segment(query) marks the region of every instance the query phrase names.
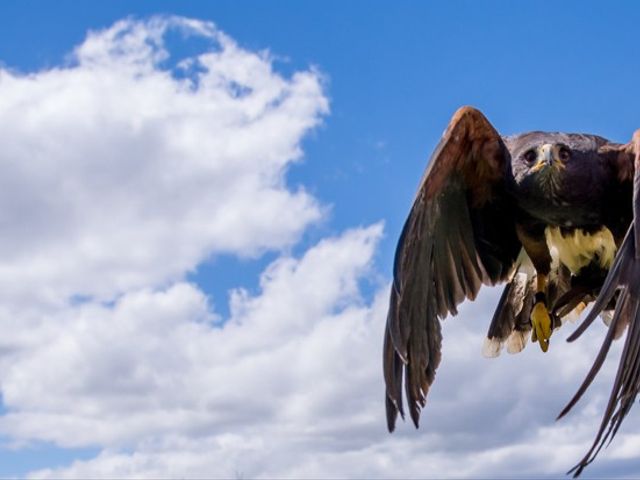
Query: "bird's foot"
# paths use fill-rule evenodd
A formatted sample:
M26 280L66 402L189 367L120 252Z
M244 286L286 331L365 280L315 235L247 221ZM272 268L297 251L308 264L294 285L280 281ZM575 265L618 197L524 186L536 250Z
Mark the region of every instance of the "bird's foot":
M550 337L552 332L552 321L544 302L537 302L534 307L531 313L532 333L532 342L538 341L541 349L544 353L548 350Z

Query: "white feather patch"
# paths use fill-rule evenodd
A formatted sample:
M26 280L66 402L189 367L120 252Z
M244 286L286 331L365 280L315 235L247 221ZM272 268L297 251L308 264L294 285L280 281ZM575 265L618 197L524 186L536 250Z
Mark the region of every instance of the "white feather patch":
M598 231L592 234L586 233L580 229L576 229L569 235L564 236L559 227L546 227L545 232L546 242L553 256L555 248L560 262L567 266L573 274L578 274L581 269L590 263L597 256L601 266L608 269L612 264L617 248L611 231L605 227Z
M571 311L561 319L561 320L563 326L568 320L570 323L576 323L576 322L579 318L581 313L576 309L574 309Z
M522 311L526 289L528 281L528 275L524 272L517 272L513 280L514 284L514 288L511 294L510 298L510 302L514 307L514 315L518 315Z
M501 342L497 338L490 339L486 337L483 344L482 351L482 355L487 358L494 358L499 356L502 348Z
M519 273L525 273L528 279L533 278L536 274L536 272L532 262L526 251L522 248L516 261L516 265L518 265L518 267L514 274Z
M613 318L614 311L612 310L606 310L599 314L606 326L610 326L611 322Z
M507 353L513 354L521 352L525 347L531 332L527 332L515 330L509 335L506 342L507 348Z

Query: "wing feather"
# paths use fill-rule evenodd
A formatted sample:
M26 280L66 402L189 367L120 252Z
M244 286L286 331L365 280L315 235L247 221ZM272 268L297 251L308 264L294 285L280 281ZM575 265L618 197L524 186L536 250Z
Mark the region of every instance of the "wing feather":
M512 179L509 153L499 134L479 111L470 107L464 107L456 112L435 151L420 184L416 197L399 239L394 264L394 273L383 353L388 429L393 431L398 414L404 416L402 404L402 387L403 377L409 413L416 427L441 358L441 319L457 313L457 306L466 298L474 299L482 284L493 284L505 280L521 248L515 232L513 204L508 190Z

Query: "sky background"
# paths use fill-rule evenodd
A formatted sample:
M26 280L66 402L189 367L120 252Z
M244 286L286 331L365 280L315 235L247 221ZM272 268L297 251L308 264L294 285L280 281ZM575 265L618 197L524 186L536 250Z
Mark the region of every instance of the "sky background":
M585 399L560 423L553 420L587 372L605 331L598 323L575 345L562 342L572 327L556 332L546 355L529 345L520 355L487 360L479 352L499 292L487 288L474 303L464 304L458 318L445 320L443 360L418 432L403 423L392 436L386 433L381 372L381 346L394 245L429 156L454 111L465 103L479 107L503 135L530 130L589 131L625 143L639 127L637 30L640 8L635 2L441 2L128 2L0 2L0 332L0 477L80 477L352 477L560 477L586 452L595 433L615 371L618 345ZM633 411L611 445L585 473L586 477L639 477L639 412Z

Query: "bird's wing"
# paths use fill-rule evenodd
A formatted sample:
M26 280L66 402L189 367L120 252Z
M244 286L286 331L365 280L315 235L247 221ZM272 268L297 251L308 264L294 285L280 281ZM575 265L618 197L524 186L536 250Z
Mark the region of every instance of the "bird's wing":
M474 299L482 283L491 285L506 279L521 248L515 232L514 203L507 190L512 178L509 153L499 134L479 111L470 107L463 107L456 112L430 160L398 243L394 265L394 275L385 335L383 362L386 387L387 428L392 432L399 412L403 417L402 382L404 372L406 394L411 417L416 427L440 358L441 340L440 320L450 313L456 315L456 306L466 298Z
M628 331L610 397L598 432L591 448L581 461L569 472L577 477L587 465L591 463L607 440L611 441L631 407L640 389L640 129L634 133L632 142L625 145L607 145L601 148L601 154L611 166L616 176L613 188L621 189L633 185L633 220L621 245L593 307L582 323L567 340L572 341L578 338L594 320L610 303L615 297L615 312L600 350L589 372L577 392L557 418L564 416L578 401L596 376L601 367L614 339L618 338L628 326Z

